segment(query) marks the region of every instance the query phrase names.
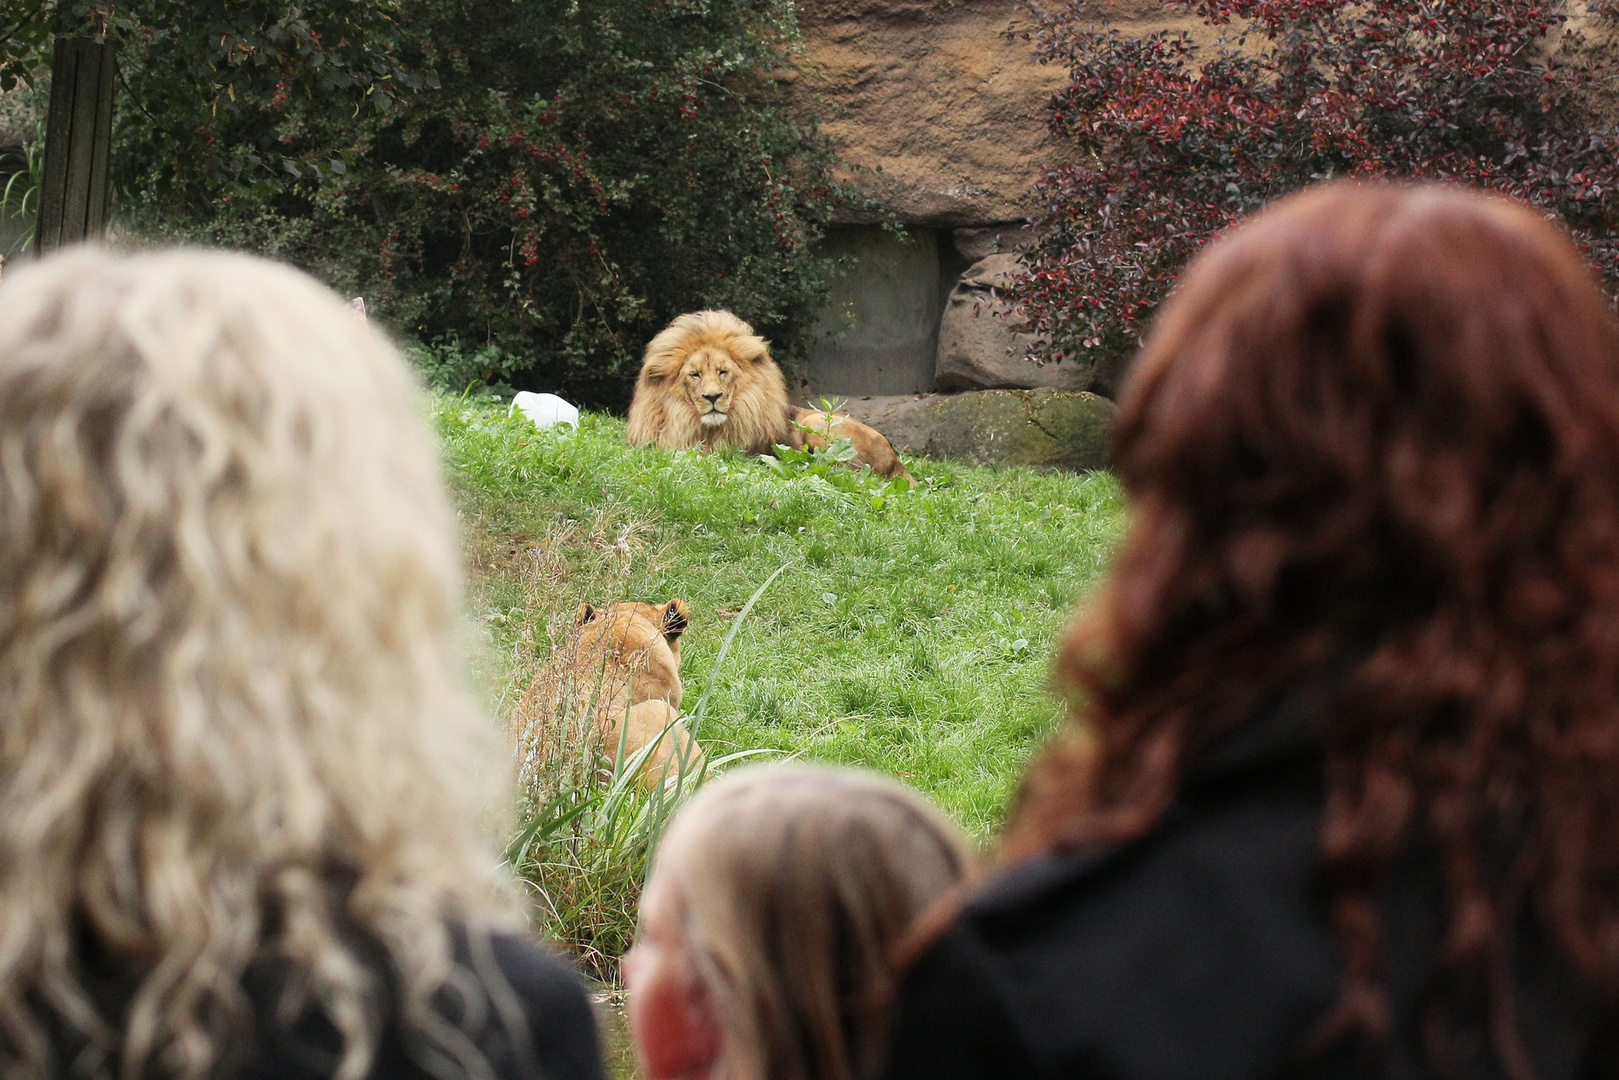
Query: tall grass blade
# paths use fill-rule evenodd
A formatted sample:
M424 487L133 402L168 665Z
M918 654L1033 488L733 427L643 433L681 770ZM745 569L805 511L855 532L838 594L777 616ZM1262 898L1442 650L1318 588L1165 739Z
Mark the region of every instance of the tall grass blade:
M694 736L703 716L717 676L720 671L735 639L755 604L774 581L790 567L790 562L779 566L755 591L741 610L724 638L697 706L691 715L687 728Z

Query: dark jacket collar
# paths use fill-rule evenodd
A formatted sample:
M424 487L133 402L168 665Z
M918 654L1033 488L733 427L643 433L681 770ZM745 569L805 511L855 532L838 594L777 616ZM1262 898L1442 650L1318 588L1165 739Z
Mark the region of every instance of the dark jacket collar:
M1319 721L1338 684L1338 679L1322 676L1302 684L1283 694L1274 707L1216 739L1185 767L1176 802L1166 814L1166 819L1184 811L1185 800L1250 777L1318 757L1322 748ZM965 910L992 917L996 910L1017 910L1037 898L1086 876L1151 837L1153 829L1144 836L1121 844L1056 851L1011 866L981 885Z
M1241 774L1274 766L1297 757L1319 755L1321 747L1320 719L1328 706L1336 681L1316 679L1296 687L1282 695L1276 705L1249 721L1217 738L1183 767L1182 791L1225 781Z

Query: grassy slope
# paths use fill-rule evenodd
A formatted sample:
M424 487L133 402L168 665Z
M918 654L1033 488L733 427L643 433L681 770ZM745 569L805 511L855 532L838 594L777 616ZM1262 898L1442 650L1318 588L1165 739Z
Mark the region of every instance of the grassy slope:
M540 432L491 403L435 398L436 419L450 458L470 548L475 608L492 634L487 673L500 708L509 707L583 602L684 597L693 612L682 655L689 709L705 689L723 635L747 599L779 566L790 565L758 602L716 677L700 738L713 754L760 746L888 771L922 788L980 837L992 831L1025 761L1056 724L1060 711L1045 687L1053 640L1103 565L1123 520L1122 499L1115 479L917 461L911 466L924 486L879 510L814 478L782 479L745 455L627 449L620 421L587 414L580 429Z

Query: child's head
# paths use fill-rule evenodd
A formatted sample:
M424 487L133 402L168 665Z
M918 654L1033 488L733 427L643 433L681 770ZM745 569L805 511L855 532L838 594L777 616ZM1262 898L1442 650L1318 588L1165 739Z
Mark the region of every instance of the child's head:
M920 796L886 777L861 771L792 764L741 769L704 790L675 818L641 900L641 929L625 964L631 1024L644 1067L653 1080L704 1072L733 1080L848 1080L872 1071L880 1051L881 1022L892 985L894 949L920 914L965 877L974 858L963 834Z

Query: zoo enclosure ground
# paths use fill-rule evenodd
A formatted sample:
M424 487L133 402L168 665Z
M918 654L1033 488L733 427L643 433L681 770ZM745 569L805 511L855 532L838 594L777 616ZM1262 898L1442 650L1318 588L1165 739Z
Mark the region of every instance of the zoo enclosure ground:
M626 448L620 420L586 413L580 428L537 431L498 402L442 396L434 400L463 518L476 616L489 633L482 675L502 716L555 645L570 631L578 603L683 597L692 609L682 654L688 709L707 688L711 696L698 738L716 755L756 747L882 770L919 787L980 839L990 836L1029 756L1057 726L1062 712L1047 679L1054 639L1106 562L1124 519L1123 497L1113 476L967 467L927 460L913 463L921 488L886 500L882 510L815 477L783 478L744 454ZM710 672L721 640L748 597L784 563L789 567L758 601L720 672Z

